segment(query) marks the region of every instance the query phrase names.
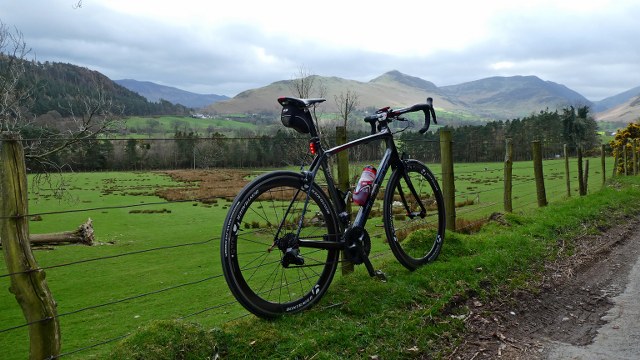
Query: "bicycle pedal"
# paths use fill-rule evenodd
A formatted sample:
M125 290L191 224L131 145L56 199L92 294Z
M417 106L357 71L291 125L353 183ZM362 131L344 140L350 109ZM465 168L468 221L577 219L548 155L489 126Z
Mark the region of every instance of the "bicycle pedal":
M385 282L387 281L387 277L385 273L380 270L376 270L375 273L375 277L380 280L380 281Z

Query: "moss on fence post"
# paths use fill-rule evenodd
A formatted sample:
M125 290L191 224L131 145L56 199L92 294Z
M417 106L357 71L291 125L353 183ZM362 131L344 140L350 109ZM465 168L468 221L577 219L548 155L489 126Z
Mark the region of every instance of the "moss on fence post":
M565 165L565 172L566 184L567 196L570 197L571 195L570 174L570 166L569 162L568 145L564 143L563 148L564 157Z
M451 131L445 130L440 130L440 144L441 158L443 195L444 199L446 216L446 230L455 231L456 227L455 198L455 189L453 165L452 140L452 136Z
M540 141L532 141L532 148L534 168L536 187L538 206L541 207L545 206L548 204L546 196L544 181L541 144Z
M602 187L604 187L606 183L606 145L602 144L601 147L601 163L602 183Z
M637 145L638 141L637 140L639 139L632 139L632 160L633 166L632 164L633 171L633 175L637 175L638 173Z
M506 145L504 167L504 208L505 212L513 212L512 201L512 178L513 156L513 143L511 138L507 138L505 144Z
M338 188L345 194L350 190L349 163L348 151L343 151L337 154L337 160L338 164L337 166L338 176ZM336 145L341 145L347 143L347 134L346 127L342 126L336 126ZM348 261L348 257L343 251L341 254L343 260L341 266L343 275L354 272L354 264ZM351 211L351 204L347 202L346 209L350 217Z
M26 166L24 160L24 151L18 135L14 133L1 133L0 138L0 194L2 198L2 204L0 208L0 238L5 261L11 282L10 290L15 296L29 325L30 353L30 359L45 359L57 357L60 353L60 330L56 310L56 305L47 284L44 271L40 269L32 253L29 238L28 219Z

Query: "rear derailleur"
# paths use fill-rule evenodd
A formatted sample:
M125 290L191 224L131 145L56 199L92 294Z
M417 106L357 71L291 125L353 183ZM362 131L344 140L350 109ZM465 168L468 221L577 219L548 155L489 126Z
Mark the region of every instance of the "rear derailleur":
M303 257L301 256L299 248L298 240L295 234L289 233L275 241L279 249L283 254L281 261L282 267L288 268L291 264L299 266L304 265L305 261Z

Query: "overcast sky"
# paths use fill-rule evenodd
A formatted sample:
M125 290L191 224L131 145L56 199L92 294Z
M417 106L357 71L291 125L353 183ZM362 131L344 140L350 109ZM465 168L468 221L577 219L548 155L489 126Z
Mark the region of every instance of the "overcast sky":
M318 75L368 81L390 70L395 70L433 82L440 87L494 76L532 75L567 86L594 101L640 86L640 0L481 0L423 0L363 1L355 0L289 1L242 0L222 1L198 0L165 1L161 0L82 0L79 8L77 0L0 0L0 22L22 33L36 60L71 63L99 71L114 80L128 78L171 86L194 92L233 96L244 90L265 86L275 81L292 79L301 68Z

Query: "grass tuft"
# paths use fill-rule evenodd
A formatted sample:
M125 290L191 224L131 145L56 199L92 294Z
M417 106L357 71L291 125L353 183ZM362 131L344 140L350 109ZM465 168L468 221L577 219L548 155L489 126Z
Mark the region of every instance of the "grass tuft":
M196 324L179 321L154 321L138 330L132 335L118 344L110 356L114 360L156 360L167 359L184 360L217 359L226 356L227 352L228 336L219 330L207 330Z

